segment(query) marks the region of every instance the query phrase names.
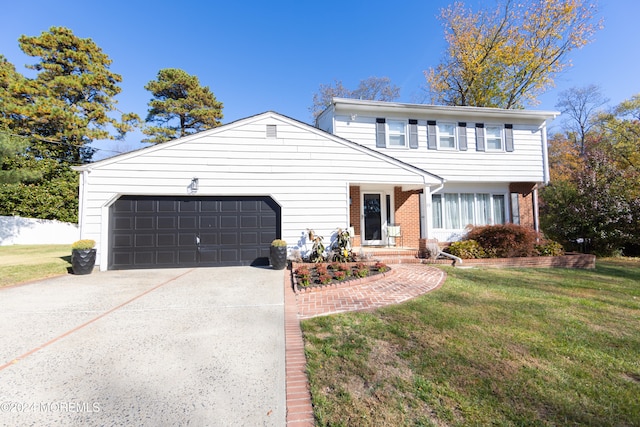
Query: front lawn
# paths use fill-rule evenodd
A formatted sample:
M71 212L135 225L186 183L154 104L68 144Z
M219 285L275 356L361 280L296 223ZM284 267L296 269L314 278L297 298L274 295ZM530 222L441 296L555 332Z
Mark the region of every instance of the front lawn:
M66 274L71 266L70 260L71 252L71 245L12 245L10 246L0 246L0 287L53 276L57 275Z
M314 410L318 425L352 426L455 425L576 425L621 426L640 425L640 261L599 260L596 270L550 269L466 269L446 268L448 279L439 290L403 304L367 313L352 313L315 318L302 322Z

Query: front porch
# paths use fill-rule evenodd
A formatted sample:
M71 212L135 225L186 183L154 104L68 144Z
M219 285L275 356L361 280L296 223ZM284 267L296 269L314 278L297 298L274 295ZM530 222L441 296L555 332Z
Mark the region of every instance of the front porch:
M352 246L369 253L391 252L396 255L412 251L417 254L423 230L421 200L422 189L403 190L401 186L380 186L374 187L355 185L350 185L349 189L350 203L349 217L352 234Z

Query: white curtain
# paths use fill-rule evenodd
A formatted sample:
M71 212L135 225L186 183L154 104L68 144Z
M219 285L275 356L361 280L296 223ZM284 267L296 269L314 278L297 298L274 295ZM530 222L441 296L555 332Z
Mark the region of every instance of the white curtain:
M491 215L490 194L477 194L477 216L476 225L488 225L490 222Z
M452 194L445 194L445 224L446 228L458 229L462 227L460 227L460 220L459 205L458 196L457 192Z
M505 204L504 195L493 195L494 224L505 224Z
M474 219L474 194L470 193L464 193L460 195L461 211L461 226L464 227L475 224Z
M442 213L442 198L439 194L437 195L432 195L432 217L433 225L432 223L433 228L443 228Z

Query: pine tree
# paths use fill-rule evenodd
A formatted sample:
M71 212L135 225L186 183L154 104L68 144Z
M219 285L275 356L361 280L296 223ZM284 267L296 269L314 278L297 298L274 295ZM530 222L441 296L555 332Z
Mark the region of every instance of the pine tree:
M201 86L198 78L178 69L170 68L160 70L156 79L149 82L144 88L152 93L153 98L149 103L149 109L146 123L153 123L142 130L148 137L142 142L159 143L216 127L221 124L223 104L218 101L208 86Z

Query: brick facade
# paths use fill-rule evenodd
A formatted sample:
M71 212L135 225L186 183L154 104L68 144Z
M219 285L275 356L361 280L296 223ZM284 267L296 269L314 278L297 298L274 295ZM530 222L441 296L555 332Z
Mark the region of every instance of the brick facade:
M405 247L418 248L420 237L420 191L402 191L400 187L394 187L395 211L395 223L401 226L402 239L396 242L396 247L401 245Z
M360 232L361 228L360 219L361 208L360 193L360 186L350 186L349 190L350 194L350 227L353 227L355 234L352 238L352 246L361 246L361 239Z
M508 190L512 193L518 193L518 200L520 220L520 225L534 229L535 225L534 206L533 202L535 183L528 183L511 183ZM509 219L513 221L513 218Z

